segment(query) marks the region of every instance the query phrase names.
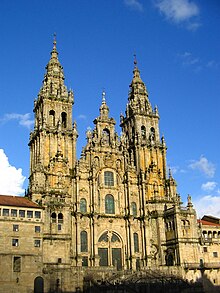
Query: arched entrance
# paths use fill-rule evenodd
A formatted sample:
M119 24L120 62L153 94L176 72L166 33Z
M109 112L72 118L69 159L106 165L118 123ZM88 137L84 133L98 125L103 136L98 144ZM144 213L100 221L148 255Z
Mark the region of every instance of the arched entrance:
M122 268L122 242L117 234L113 232L104 232L100 237L98 241L98 254L100 258L100 266L114 266L118 269L116 270L121 270Z
M44 281L42 277L39 276L35 278L34 283L34 293L43 293L44 291Z

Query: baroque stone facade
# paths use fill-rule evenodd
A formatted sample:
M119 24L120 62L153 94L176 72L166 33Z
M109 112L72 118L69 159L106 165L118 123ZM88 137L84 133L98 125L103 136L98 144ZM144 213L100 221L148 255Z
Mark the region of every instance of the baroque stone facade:
M136 59L125 114L120 117L121 137L115 131L115 120L109 116L109 109L103 92L99 115L94 121L94 128L87 131L87 143L82 152L80 159L76 158L77 127L75 121L72 125L72 107L74 103L73 92L65 87L63 69L58 59L58 53L55 42L38 97L34 102L35 126L30 135L30 171L28 195L24 198L18 198L9 202L0 199L1 210L0 221L2 234L0 238L1 256L1 281L0 292L75 292L82 289L86 279L103 280L110 278L116 271L126 273L151 270L179 276L192 282L199 280L204 281L204 275L213 286L220 284L219 264L220 244L220 222L212 217L198 221L190 196L186 207L182 207L181 198L177 192L175 180L166 165L166 145L164 137L160 138L158 109L151 106L146 87L140 76ZM12 210L19 210L22 200L26 201L27 208L23 217L13 215ZM39 210L41 214L39 225L36 225L33 213ZM15 225L19 225L22 229L8 233ZM13 246L13 239L19 239L18 245ZM7 263L4 270L2 262ZM20 233L17 238L13 234Z

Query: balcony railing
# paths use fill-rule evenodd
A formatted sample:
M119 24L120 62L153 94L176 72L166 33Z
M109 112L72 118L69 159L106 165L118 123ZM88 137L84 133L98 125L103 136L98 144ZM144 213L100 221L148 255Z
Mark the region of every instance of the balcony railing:
M184 268L187 269L219 269L220 267L220 262L213 262L211 263L184 263Z

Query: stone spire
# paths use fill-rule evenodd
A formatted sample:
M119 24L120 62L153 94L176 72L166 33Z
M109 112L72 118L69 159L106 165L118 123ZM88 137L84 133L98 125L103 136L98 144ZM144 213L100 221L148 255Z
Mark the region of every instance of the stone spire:
M63 68L60 63L58 59L57 45L56 36L54 36L53 44L53 48L51 52L51 57L46 67L46 71L43 82L43 85L38 95L44 98L54 99L58 100L59 99L73 102L73 93L70 89L69 93L64 83L65 78L64 75Z
M128 97L129 103L129 113L130 115L135 114L144 114L144 115L153 113L152 112L152 108L148 98L148 93L145 85L140 76L140 72L138 68L137 63L136 54L135 56L134 63L133 78L131 83L130 86L129 99Z
M104 120L108 119L109 111L109 107L107 106L105 97L106 95L105 91L103 91L102 94L102 103L100 107L100 117L103 121Z

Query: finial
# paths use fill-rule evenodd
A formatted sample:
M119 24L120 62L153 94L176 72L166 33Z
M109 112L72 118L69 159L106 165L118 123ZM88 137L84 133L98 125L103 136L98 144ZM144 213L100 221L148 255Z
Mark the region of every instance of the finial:
M171 168L169 168L169 178L172 178L172 175Z
M135 53L134 55L134 65L136 68L137 64L137 58Z
M192 197L188 194L187 199L188 203L187 206L188 208L193 207L192 201Z
M105 103L105 98L106 94L104 89L102 92L102 103Z
M56 50L56 42L57 44L56 39L56 33L54 33L53 36L53 45L54 45L53 49Z

